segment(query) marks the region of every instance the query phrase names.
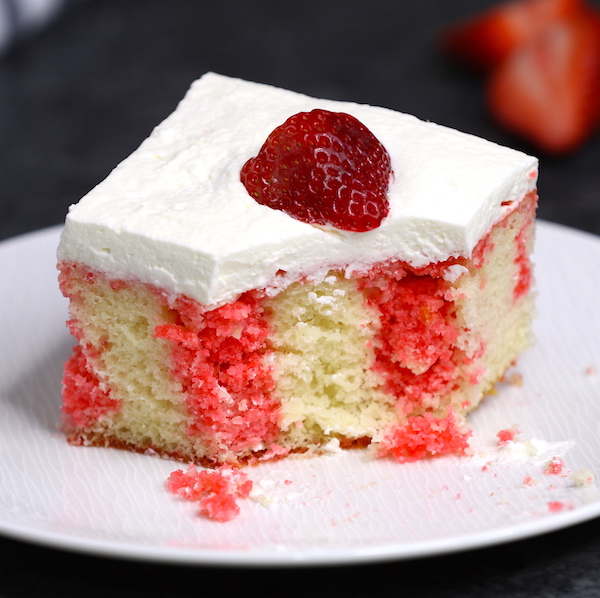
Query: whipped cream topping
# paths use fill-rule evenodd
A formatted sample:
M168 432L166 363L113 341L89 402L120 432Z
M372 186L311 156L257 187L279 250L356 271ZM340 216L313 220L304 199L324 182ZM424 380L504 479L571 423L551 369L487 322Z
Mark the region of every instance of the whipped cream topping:
M222 304L253 288L276 289L302 277L321 279L332 267L356 272L384 259L400 259L417 267L459 256L469 256L477 242L505 213L537 185L537 160L520 152L463 133L384 108L314 98L265 85L209 73L194 82L179 106L151 135L102 182L69 210L58 251L58 259L81 262L114 278L135 279L164 288L175 294L184 294L208 306ZM255 202L240 182L240 171L244 163L257 153L271 131L293 114L316 108L349 113L366 125L389 151L394 174L389 189L390 213L379 228L364 233L325 230L300 221Z

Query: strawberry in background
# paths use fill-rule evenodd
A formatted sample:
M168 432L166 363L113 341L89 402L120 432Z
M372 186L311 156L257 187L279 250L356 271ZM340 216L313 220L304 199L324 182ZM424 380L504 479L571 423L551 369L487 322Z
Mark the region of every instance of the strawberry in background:
M441 43L444 50L463 64L486 76L486 96L489 110L498 123L547 154L564 155L577 149L600 128L600 10L583 0L512 0L450 27L441 33Z

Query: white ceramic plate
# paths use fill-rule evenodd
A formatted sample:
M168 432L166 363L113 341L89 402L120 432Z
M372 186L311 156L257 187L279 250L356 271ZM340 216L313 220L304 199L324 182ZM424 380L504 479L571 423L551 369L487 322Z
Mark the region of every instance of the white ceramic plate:
M517 364L524 383L502 385L473 416L475 456L466 459L444 458L402 466L387 460L368 461L361 450L310 459L300 458L265 464L249 470L257 495L240 501L241 515L225 525L198 517L195 505L178 500L163 488L169 474L181 466L172 462L110 449L70 447L58 430L62 365L70 350L71 340L65 328L66 304L57 289L54 257L60 229L52 228L0 243L0 534L60 548L118 557L180 563L248 565L332 564L407 558L481 547L559 529L600 515L600 496L594 484L581 487L573 482L585 470L600 472L600 372L600 318L599 237L540 222L536 255L540 313L535 325L538 342ZM498 450L496 432L517 425L521 432L515 444ZM565 461L564 470L556 476L543 473L548 461L556 455Z

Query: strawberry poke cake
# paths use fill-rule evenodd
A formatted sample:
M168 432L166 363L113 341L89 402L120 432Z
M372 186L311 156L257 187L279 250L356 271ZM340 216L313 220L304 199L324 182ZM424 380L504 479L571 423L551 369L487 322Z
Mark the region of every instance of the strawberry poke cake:
M470 431L465 420L530 343L534 305L531 261L536 201L537 160L520 152L388 109L316 98L208 72L194 83L175 111L101 183L69 210L58 250L61 290L70 301L69 328L77 342L64 370L62 411L66 433L72 444L123 448L207 466L245 463L336 447L367 447L377 457L389 455L402 462L467 450Z

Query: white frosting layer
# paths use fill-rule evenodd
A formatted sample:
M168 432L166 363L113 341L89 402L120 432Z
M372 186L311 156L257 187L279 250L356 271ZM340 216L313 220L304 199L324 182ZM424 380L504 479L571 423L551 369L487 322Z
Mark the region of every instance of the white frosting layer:
M176 110L147 139L102 182L69 211L58 251L58 260L75 260L120 279L136 278L175 293L183 293L209 306L231 300L248 289L273 286L278 271L287 271L287 280L305 275L319 277L329 268L362 269L377 261L395 258L420 266L460 255L468 256L478 241L508 208L501 203L518 201L537 184L537 159L519 152L407 115L377 107L317 99L280 89L209 73L194 83ZM240 182L240 171L245 161L256 154L271 131L293 114L316 108L350 113L363 122L386 147L390 155L394 176L389 189L390 214L378 229L363 233L326 231L254 202Z

